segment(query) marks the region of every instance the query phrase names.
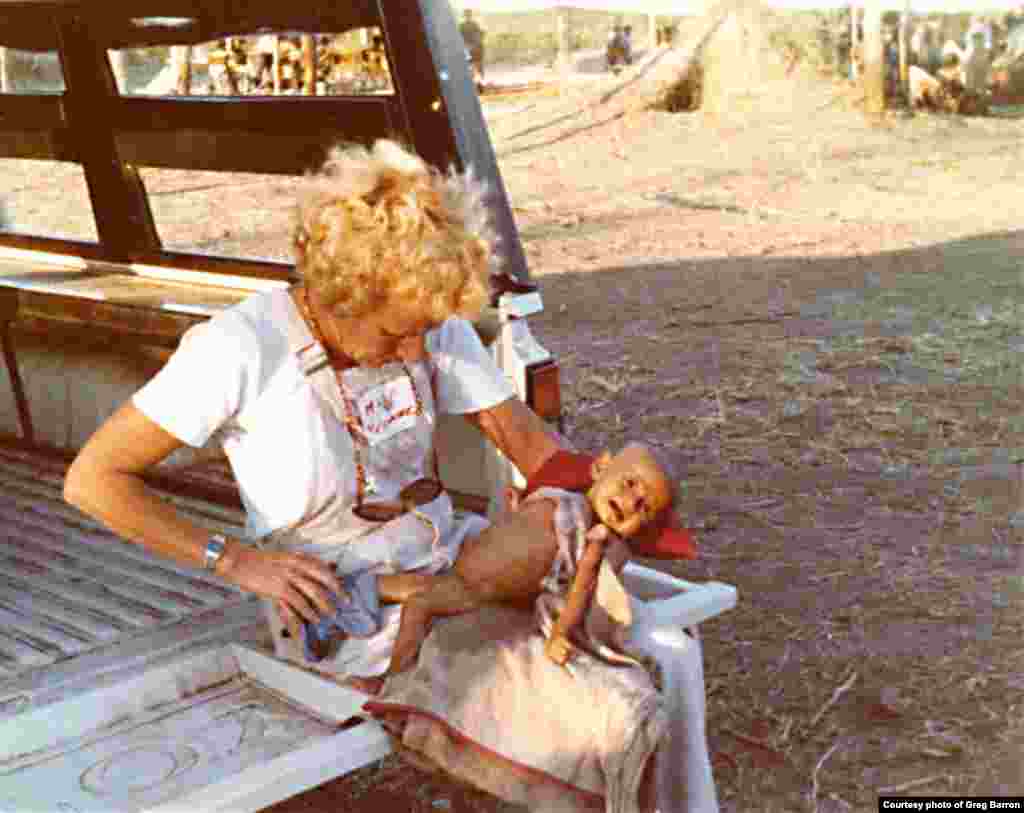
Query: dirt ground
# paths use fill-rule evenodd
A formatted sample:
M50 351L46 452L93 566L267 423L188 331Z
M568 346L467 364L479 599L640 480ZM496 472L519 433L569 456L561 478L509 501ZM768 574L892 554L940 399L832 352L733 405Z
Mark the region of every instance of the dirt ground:
M527 97L497 98L484 107L527 253L547 308L533 323L539 339L561 360L567 433L580 447L594 450L638 437L674 448L687 465L686 511L700 536L701 558L671 568L689 580L723 580L739 587L740 606L703 626L710 740L723 811L874 811L879 794L1024 794L1021 619L1024 594L1024 418L1019 409L1024 351L1023 119L1010 115L981 119L894 115L871 123L852 105L850 91L806 76L772 88L771 104L729 116L673 115L636 110L625 93L600 102L612 79ZM495 813L512 807L389 760L275 806L274 812L396 810Z

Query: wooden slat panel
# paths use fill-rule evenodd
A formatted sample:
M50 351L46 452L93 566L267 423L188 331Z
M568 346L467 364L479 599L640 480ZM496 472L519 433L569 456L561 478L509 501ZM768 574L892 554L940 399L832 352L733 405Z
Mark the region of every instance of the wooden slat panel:
M244 4L231 0L134 0L129 4L98 0L4 0L0 5L0 45L37 50L56 49L56 38L52 29L52 19L80 16L101 28L113 48L196 43L227 36L251 34L263 25L282 31L343 32L352 28L378 26L379 18L376 0L347 0L328 4L315 0L295 0L283 3L276 0L245 0ZM128 19L148 17L187 17L196 16L194 24L183 30L164 27L143 29L128 24Z
M54 664L113 643L126 634L135 634L248 601L246 595L208 575L154 556L123 541L64 502L61 492L65 463L21 450L0 450L0 675L12 675L43 665ZM243 517L240 512L177 498L182 509L202 523L237 533Z
M6 547L0 539L0 564L7 573L20 574L21 579L57 591L81 601L86 605L114 614L138 627L144 627L170 622L178 616L164 607L156 606L157 602L147 601L144 592L139 599L140 591L118 585L116 590L104 584L73 578L74 574L65 573L62 568L40 564L11 552L5 552Z
M370 142L382 137L403 135L397 124L393 101L384 97L329 99L304 97L291 99L166 99L122 98L116 112L116 142L121 159L133 165L163 168L299 175L322 164L329 148L340 141Z
M68 567L90 577L108 577L116 580L122 577L140 581L179 606L197 608L216 605L231 597L236 596L237 592L223 589L215 591L199 580L182 577L157 565L124 558L116 548L97 543L96 535L89 535L64 528L54 518L34 517L11 530L25 530L31 533L13 535L7 544L25 558L41 562L67 563ZM66 551L68 541L80 542L82 546L72 558Z
M183 169L201 171L246 172L299 175L322 164L329 148L342 141L356 140L367 141L385 136L389 132L385 124L372 120L359 122L353 129L359 131L358 135L329 130L313 131L291 136L253 133L215 133L206 131L142 132L118 133L116 137L119 152L124 161L136 166L166 169Z
M0 591L4 596L4 605L22 610L46 619L51 619L80 631L95 641L112 640L131 626L113 616L94 609L84 607L56 593L40 588L24 584L19 580L7 578L0 573Z
M109 581L116 585L119 593L171 613L180 614L219 602L210 597L207 601L200 600L189 590L165 578L162 584L151 576L133 573L132 562L122 563L112 567L99 564L76 551L74 555L54 549L56 540L70 541L71 535L60 537L50 531L49 536L34 523L18 521L8 516L7 536L0 546L22 561L32 563L65 576L77 583L86 579L98 582Z
M62 527L69 537L94 547L97 534L114 539L103 525L65 502L62 495L63 473L67 464L63 464L58 475L48 474L44 469L10 462L11 449L0 449L0 489L9 499L22 501L28 510L29 504L36 520L52 530ZM156 573L172 574L183 583L196 586L206 593L225 599L237 594L237 589L226 585L217 578L167 560L153 558L141 548L117 543L116 559L130 560L139 573ZM246 519L243 511L167 494L161 490L161 497L174 504L183 516L205 527L231 534L239 533Z
M308 97L246 97L234 98L193 96L171 98L121 97L113 107L111 124L116 131L182 131L271 134L291 137L298 142L297 133L315 136L325 129L338 137L358 138L362 129L371 134L385 132L390 124L392 102L388 96Z
M220 523L241 528L245 522L245 515L237 486L225 459L182 467L157 466L143 476L147 484L161 492L185 514L200 523L214 527ZM27 444L20 440L3 437L0 441L0 481L8 491L20 493L28 488L27 477L33 487L37 481L53 482L58 490L62 487L64 470L75 454L66 450L56 449ZM59 514L70 526L99 529L100 525L87 519L85 515L66 505L69 514ZM10 466L22 478L16 487L6 478L4 472ZM29 460L40 465L20 468L24 460ZM51 506L57 511L61 504L56 503ZM172 563L164 562L164 566L173 567ZM194 573L190 568L180 570ZM47 471L57 473L48 476Z
M13 130L5 128L13 124L13 120L0 118L0 127L6 127L0 131L0 159L50 160L61 161L77 161L79 156L73 145L66 129L52 130Z
M55 620L43 613L35 612L27 608L19 608L0 600L0 626L30 635L47 642L66 654L75 654L91 647L93 642L87 633L70 625Z
M11 250L37 252L42 252L86 259L102 259L103 249L98 243L41 235L0 233L0 250Z
M97 342L133 339L140 343L173 348L177 346L180 337L190 326L206 319L203 317L78 299L74 297L19 291L19 317L14 329L41 335L56 335L62 332L69 337L81 336L83 325Z
M62 654L60 648L17 630L0 627L0 655L6 661L16 661L26 667L36 667L52 663L59 659Z
M32 95L9 94L0 96L0 130L11 129L21 131L56 130L63 128L67 123L64 112L62 94Z

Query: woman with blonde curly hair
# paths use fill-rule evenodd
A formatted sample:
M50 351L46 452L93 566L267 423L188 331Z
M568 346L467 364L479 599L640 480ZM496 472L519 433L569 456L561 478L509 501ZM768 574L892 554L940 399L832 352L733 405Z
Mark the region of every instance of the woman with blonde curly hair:
M66 476L65 498L123 536L162 556L206 567L243 590L265 598L277 653L350 681L382 674L388 663L400 607L377 604L402 601L408 575L391 585L386 576L414 573L426 578L451 566L464 540L486 527L483 518L458 518L438 479L433 433L439 415L465 415L528 477L560 448L545 426L515 395L470 324L486 302L495 238L488 225L482 187L469 174L441 173L393 142L379 141L371 149L356 146L333 149L321 170L304 178L296 210L293 235L296 281L290 288L257 294L188 331L166 366L100 427L80 452ZM248 514L245 539L212 535L146 490L140 475L183 445L201 446L219 440L230 462ZM311 625L334 619L346 633L329 653L310 648L307 633Z

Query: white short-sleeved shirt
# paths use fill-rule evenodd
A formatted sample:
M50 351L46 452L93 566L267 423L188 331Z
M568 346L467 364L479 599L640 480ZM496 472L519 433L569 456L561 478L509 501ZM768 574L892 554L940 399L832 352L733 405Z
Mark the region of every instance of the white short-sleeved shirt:
M229 459L248 513L248 534L255 539L308 517L337 496L356 493L352 442L346 427L324 412L289 348L286 325L296 316L295 305L286 290L257 294L188 331L165 367L135 394L132 402L141 412L183 443L200 447L216 434ZM434 396L437 414L464 414L490 408L513 396L513 389L467 320L452 318L427 333L426 346L435 367Z

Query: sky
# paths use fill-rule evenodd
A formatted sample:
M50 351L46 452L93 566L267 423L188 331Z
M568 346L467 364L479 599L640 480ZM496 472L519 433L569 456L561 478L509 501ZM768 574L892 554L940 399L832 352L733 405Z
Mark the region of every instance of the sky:
M455 0L452 4L459 8L472 8L485 13L508 11L525 11L565 5L575 8L585 8L642 13L649 12L665 14L699 13L703 5L702 0ZM910 0L911 12L925 12L942 11L955 12L1002 11L1020 6L1023 0ZM815 9L844 7L848 4L842 0L767 0L768 4L776 8ZM901 11L904 7L904 0L884 0L885 7Z

